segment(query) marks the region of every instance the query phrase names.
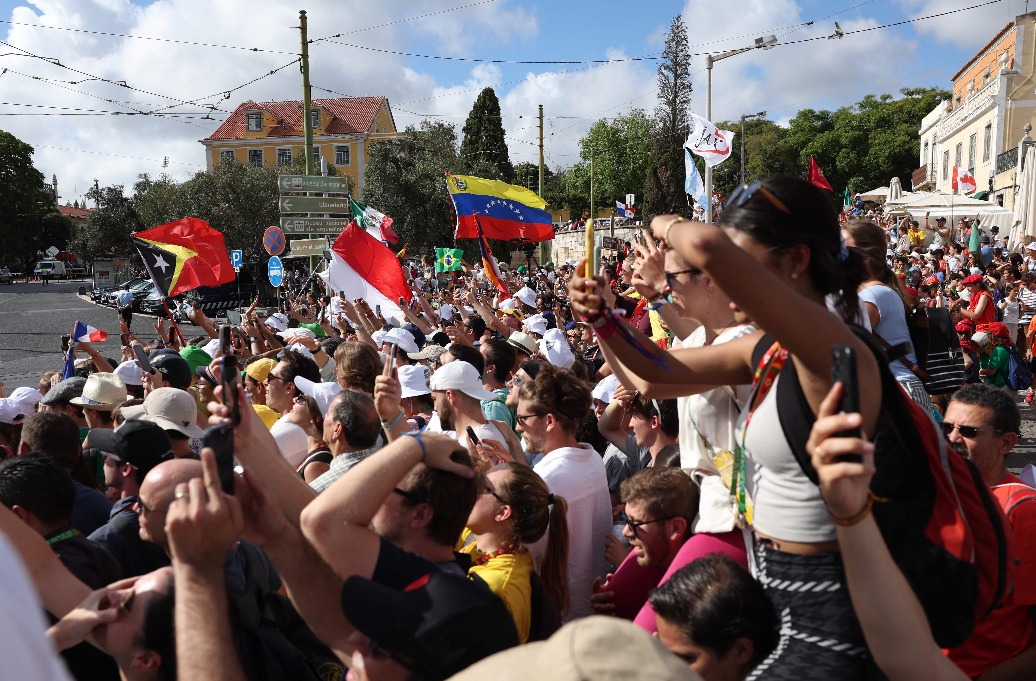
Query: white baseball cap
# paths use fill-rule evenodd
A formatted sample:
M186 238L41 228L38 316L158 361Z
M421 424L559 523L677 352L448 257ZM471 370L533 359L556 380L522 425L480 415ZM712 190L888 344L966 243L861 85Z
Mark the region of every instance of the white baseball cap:
M449 321L452 320L457 311L453 305L446 303L439 307L438 312L441 319L445 321Z
M287 316L282 313L278 312L267 317L264 322L269 328L276 332L283 331L287 328L288 322Z
M535 307L537 295L536 291L529 287L525 286L517 292L513 294L515 299L516 298L526 305L531 307Z
M301 376L296 376L294 380L295 384L301 392L311 397L316 401L321 415L326 417L330 405L334 398L344 389L336 382L323 382L317 383L305 378Z
M120 379L126 385L142 385L142 373L140 368L135 360L128 360L119 364L114 370L114 375Z
M601 380L592 390L592 398L608 404L612 401L613 395L619 384L618 376L612 374Z
M397 376L401 386L401 397L405 398L422 395L428 395L431 391L427 383L430 373L428 367L418 364L416 365L405 365L397 367Z
M21 422L36 411L36 406L43 396L38 389L27 387L19 387L14 390L9 397L0 398L0 423L16 424Z
M439 367L431 377L430 386L431 391L457 390L473 398L480 400L495 400L498 396L494 393L483 388L477 369L466 361L456 360Z
M570 346L565 336L565 332L560 329L555 328L546 331L543 338L537 343L541 352L551 364L563 368L569 368L575 363L575 358Z
M530 331L538 335L543 336L547 330L547 326L548 322L545 316L541 314L534 314L525 318L523 322L523 326Z
M413 335L410 331L400 328L392 328L387 333L381 342L398 346L399 349L407 353L417 353L419 350Z

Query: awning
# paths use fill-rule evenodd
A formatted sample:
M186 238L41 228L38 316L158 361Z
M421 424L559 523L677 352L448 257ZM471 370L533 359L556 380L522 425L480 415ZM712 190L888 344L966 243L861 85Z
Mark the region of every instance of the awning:
M987 200L989 195L989 191L982 190L969 197L978 200Z

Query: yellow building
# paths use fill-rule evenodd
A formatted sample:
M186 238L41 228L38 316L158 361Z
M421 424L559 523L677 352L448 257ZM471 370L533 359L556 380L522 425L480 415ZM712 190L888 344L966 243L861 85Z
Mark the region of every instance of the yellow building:
M269 102L244 101L209 137L199 140L205 148L207 170L212 171L221 160L232 158L241 163L259 166L287 165L303 153L304 137L301 100ZM311 100L311 114L313 125L313 154L335 166L338 175L351 177L357 196L363 197L364 174L371 144L399 137L388 101L384 96Z

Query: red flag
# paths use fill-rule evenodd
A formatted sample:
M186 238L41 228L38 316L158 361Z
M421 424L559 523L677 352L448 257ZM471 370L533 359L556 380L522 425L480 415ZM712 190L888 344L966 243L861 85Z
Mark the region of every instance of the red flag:
M812 155L809 158L808 181L818 187L832 191L833 191L833 188L825 177L819 166Z
M234 281L236 275L230 260L223 234L209 226L207 222L193 217L189 217L130 235L155 285L167 298L201 286L216 286Z
M480 252L487 279L501 294L500 300L505 300L512 297L507 285L502 280L501 274L488 242L482 230L481 225L476 216L475 221L478 232L478 240Z

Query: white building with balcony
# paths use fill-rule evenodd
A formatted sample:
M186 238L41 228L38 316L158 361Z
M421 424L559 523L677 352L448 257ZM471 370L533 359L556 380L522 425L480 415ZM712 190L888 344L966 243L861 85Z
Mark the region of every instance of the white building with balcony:
M942 102L922 120L920 131L920 167L913 173L912 184L914 190L934 190L952 194L951 175L953 166L965 167L976 179L978 190L974 197L990 199L1010 209L1014 203L1017 148L1025 124L1034 122L1036 108L1036 11L1019 16L1005 26L952 77L952 94L950 99Z

